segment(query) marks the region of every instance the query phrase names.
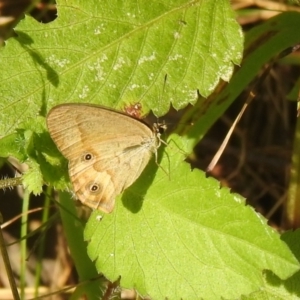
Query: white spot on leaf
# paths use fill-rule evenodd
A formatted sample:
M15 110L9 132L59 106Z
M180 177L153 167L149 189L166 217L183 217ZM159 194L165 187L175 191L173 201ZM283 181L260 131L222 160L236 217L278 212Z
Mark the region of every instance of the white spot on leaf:
M78 97L81 99L83 99L87 97L88 96L89 88L87 85L85 85L82 90L82 91L81 95L80 93Z
M123 57L119 57L116 62L114 66L113 65L113 70L117 70L121 68L122 68L122 67L125 63L125 59Z
M146 62L155 60L156 59L156 55L154 51L150 56L143 56L138 60L138 64L140 65Z
M182 35L178 32L174 32L174 37L175 39L179 39L181 36Z
M141 86L137 84L133 84L129 86L129 90L133 90L138 88Z
M103 23L101 24L94 29L94 33L95 35L99 35L105 31L105 28Z
M88 67L91 71L95 71L96 73L94 81L99 82L99 81L103 81L105 79L106 73L103 68L102 63L106 61L108 59L106 55L104 53L101 58L99 58L92 64L88 65Z
M50 57L46 58L46 63L50 63L49 64L57 66L62 68L66 66L66 65L70 63L69 59L65 58L57 58L53 53Z
M169 57L169 61L176 61L183 58L184 57L180 54L176 54L174 55Z

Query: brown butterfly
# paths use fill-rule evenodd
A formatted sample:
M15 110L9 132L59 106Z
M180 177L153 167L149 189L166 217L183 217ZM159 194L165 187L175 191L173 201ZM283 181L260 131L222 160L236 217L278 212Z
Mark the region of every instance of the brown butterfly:
M51 136L60 151L69 161L69 175L76 194L80 201L89 207L109 213L113 210L115 203L115 197L136 181L148 163L153 153L157 156L157 150L160 146L162 141L160 136L166 125L155 123L152 130L147 124L128 115L100 106L76 103L59 105L51 109L47 117L47 125Z

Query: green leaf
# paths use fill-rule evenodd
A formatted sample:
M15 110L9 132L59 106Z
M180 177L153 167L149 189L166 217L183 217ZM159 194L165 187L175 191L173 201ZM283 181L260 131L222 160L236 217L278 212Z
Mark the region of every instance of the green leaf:
M2 157L6 158L10 156L13 156L23 162L26 158L26 152L24 148L24 134L22 130L22 132L18 131L17 133L10 134L1 139L0 146L0 157Z
M235 20L228 1L224 0L187 1L183 0L143 2L138 4L134 1L97 1L58 1L58 19L48 24L39 24L33 19L27 16L21 21L16 29L17 37L9 39L0 53L1 72L0 77L0 118L8 121L0 123L0 135L5 135L22 126L24 121L36 118L38 114L45 116L47 111L56 104L70 102L84 102L100 104L121 109L130 104L140 102L145 115L151 108L158 116L166 113L171 104L177 109L183 108L189 103L195 103L197 99L197 89L204 96L210 95L220 78L227 80L231 77L234 64L238 64L241 59L243 37L239 26ZM169 75L165 84L165 74Z
M36 195L40 194L42 191L43 181L43 177L40 169L40 165L32 159L28 164L30 169L24 173L23 178L23 184L26 189Z
M267 271L264 277L264 284L261 290L247 296L244 296L240 299L245 300L257 300L272 299L277 300L300 299L300 290L299 285L300 275L300 271L297 272L292 276L286 280L282 280L272 273L273 272ZM300 238L300 231L299 229L294 232L290 231L283 234L281 239L286 242L297 259L300 260L300 245L298 242Z
M128 288L135 288L143 295L149 295L154 299L204 299L237 298L242 294L248 294L260 288L263 284L263 270L271 270L281 278L286 278L299 269L298 262L276 232L266 224L266 220L250 207L246 206L242 198L229 192L227 188L220 189L217 181L211 178L206 178L203 172L196 170L191 171L189 166L184 162L180 149L184 150L185 143L173 135L170 144L166 149L158 168L153 161L134 185L128 188L119 201L115 210L110 216L94 211L85 229L85 239L89 241L88 250L90 258L94 261L99 272L103 272L111 281L121 276L121 286ZM169 170L169 176L162 170Z
M295 28L300 28L300 14L296 12L285 12L274 17L249 31L245 36L245 54L241 67L236 70L229 83L221 92L217 93L211 97L198 102L193 111L189 111L185 121L181 120L183 129L176 131L185 133L190 139L190 145L188 151L189 153L195 145L208 130L212 125L228 108L240 94L244 89L257 75L264 65L270 61L284 50L294 46L299 43L300 37L300 31L295 30ZM186 123L191 123L194 125L187 128ZM300 91L297 85L297 93Z

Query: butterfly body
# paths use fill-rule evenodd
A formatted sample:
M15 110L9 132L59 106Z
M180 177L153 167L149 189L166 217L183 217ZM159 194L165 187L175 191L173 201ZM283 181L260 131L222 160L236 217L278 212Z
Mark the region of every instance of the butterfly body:
M74 188L75 193L81 202L94 209L98 209L108 213L113 210L115 203L115 197L128 187L138 178L161 143L160 138L160 134L157 130L153 131L147 124L130 116L100 106L84 104L62 104L51 109L47 117L47 123L50 134L60 151L69 161L69 175Z

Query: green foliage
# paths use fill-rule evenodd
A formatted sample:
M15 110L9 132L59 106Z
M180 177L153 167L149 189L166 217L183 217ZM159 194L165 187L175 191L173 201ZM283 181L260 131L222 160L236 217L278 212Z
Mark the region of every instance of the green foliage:
M0 119L6 121L0 123L0 157L6 157L10 155L28 163L30 168L24 176L24 185L30 192L41 193L43 182L61 190L68 189L67 166L47 133L45 118L50 108L57 104L70 102L93 103L123 110L126 106L139 102L142 106L143 115L151 110L158 116L164 115L172 104L178 110L191 103L202 109L201 113L193 115L194 127L186 127L185 136L170 135L167 147L161 147L159 154L159 166L152 160L138 180L119 197L114 212L109 215L93 212L84 232L90 259L95 262L96 269L113 281L121 277L121 286L128 288L136 288L139 293L158 299L205 299L236 298L265 288L270 282L266 283L263 271L268 270L284 280L299 269L299 264L287 245L259 214L245 204L242 198L229 192L226 188L221 188L216 180L206 178L203 172L196 170L191 171L183 153L190 153L194 145L234 99L231 85L223 92L225 96L207 104L205 100L197 103L197 89L202 97L208 97L221 79L229 81L235 65L241 63L243 37L227 0L173 1L144 2L120 1L58 1L58 19L46 25L40 24L28 17L21 21L16 29L17 37L10 39L0 53L1 70L0 77ZM293 44L296 38L289 40L280 35L286 24L299 26L299 15L292 14L275 20L277 35L270 36L269 42L281 36L285 43L277 42L258 64L262 64L285 47ZM82 272L89 264L79 260L78 251L84 243L81 232L77 242L81 246L76 249L76 243L69 242L81 280L94 272ZM259 36L275 28L271 24L254 33L249 41L258 40ZM62 212L62 219L69 237L77 233L76 225L67 227L66 216ZM258 70L252 67L249 77L238 84L247 84ZM92 293L96 300L104 293L99 288L99 295ZM62 205L73 205L72 201L64 201Z
M230 194L227 188L220 189L217 181L211 178L207 179L202 172L195 170L191 171L188 165L182 163L182 156L178 150L169 150L172 146L171 141L160 164L162 168L169 168L170 178L159 168L153 179L154 165L150 165L136 183L124 193L115 210L111 215L105 215L94 211L86 225L85 236L88 241L88 253L92 260L96 262L96 267L111 280L115 280L121 275L121 284L127 288L134 286L142 294L149 294L155 299L178 299L182 297L188 299L218 299L223 298L232 299L242 294L248 294L260 288L263 281L262 270L271 270L283 279L289 276L291 270L297 271L298 267L296 261L280 240L278 235L272 228L268 227L265 220L250 207L245 205L244 200L237 195ZM183 150L183 146L176 138L176 144Z

